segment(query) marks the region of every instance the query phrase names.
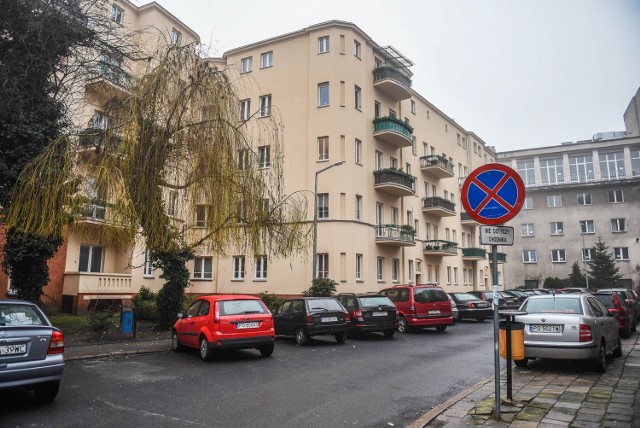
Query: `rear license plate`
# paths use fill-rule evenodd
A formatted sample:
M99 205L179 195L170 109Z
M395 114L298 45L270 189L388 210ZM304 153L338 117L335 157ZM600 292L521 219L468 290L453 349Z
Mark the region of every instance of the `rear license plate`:
M372 315L372 316L376 317L374 316L386 316L389 314L386 312L373 312Z
M438 315L442 312L439 310L429 310L428 313L428 315Z
M14 345L0 346L0 355L11 355L22 354L26 353L26 344L21 344L23 345Z
M479 308L487 308L489 305L485 303L478 303L477 306Z
M530 325L529 327L529 331L533 333L560 333L561 329L559 325Z
M337 322L338 320L338 318L336 317L321 317L321 322Z
M236 324L237 329L241 329L258 328L259 326L259 322L242 322Z

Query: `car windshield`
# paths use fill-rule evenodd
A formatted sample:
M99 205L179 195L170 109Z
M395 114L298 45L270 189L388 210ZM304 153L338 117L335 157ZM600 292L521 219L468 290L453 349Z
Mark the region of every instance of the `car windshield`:
M48 324L33 307L28 305L16 304L2 304L0 307L0 326L39 326L48 325Z
M362 306L367 307L371 306L375 307L380 306L393 306L393 304L389 298L384 296L373 296L369 297L359 297Z
M447 296L443 291L439 289L429 288L415 288L414 291L414 301L422 303L430 302L447 301L449 300Z
M455 296L456 299L460 301L473 301L478 300L478 297L468 293L456 293Z
M615 308L615 305L613 301L613 295L611 294L595 294L594 297L600 301L606 308L611 309Z
M523 310L529 313L553 313L576 314L583 314L580 299L555 297L553 298L548 298L538 299L532 298L528 299L523 308Z
M341 311L343 310L340 304L334 299L314 299L307 302L309 310L313 312L316 311Z
M258 300L228 300L224 301L219 301L220 315L229 315L252 314L262 314L267 313L267 311Z

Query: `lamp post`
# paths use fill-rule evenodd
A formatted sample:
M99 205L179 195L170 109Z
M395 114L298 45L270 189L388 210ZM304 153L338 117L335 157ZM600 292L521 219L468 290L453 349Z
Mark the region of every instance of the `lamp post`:
M587 266L585 256L585 240L583 231L581 229L582 243L582 253L583 265L585 272L586 289L589 290L589 286L588 275Z
M339 166L345 163L345 160L341 160L319 170L315 173L314 194L314 211L313 230L312 271L312 280L316 279L317 257L317 227L318 213L317 215L318 203L317 197L318 189L318 175L333 167Z

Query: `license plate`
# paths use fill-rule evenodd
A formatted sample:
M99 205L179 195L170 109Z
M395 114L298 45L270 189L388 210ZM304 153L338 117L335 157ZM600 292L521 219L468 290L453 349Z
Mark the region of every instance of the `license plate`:
M259 326L259 322L242 322L236 324L237 329L241 329L258 328Z
M14 345L0 346L0 355L11 355L22 354L26 353L26 344L21 344L23 345Z
M428 313L428 315L439 315L441 313L440 310L429 310Z
M372 316L376 317L374 316L387 316L388 313L386 312L373 312L372 315Z
M338 320L338 318L336 317L321 317L321 322L337 322Z
M478 303L477 306L479 308L487 308L488 306L488 304L484 303Z
M533 333L560 333L561 329L559 325L530 325L529 327L529 331Z

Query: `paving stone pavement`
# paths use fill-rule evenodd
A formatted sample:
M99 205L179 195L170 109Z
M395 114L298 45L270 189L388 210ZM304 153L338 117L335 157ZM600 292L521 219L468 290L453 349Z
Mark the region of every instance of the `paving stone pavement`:
M606 373L601 374L591 371L588 364L580 362L538 360L529 363L528 368L512 368L512 383L513 401L506 401L506 369L501 372L501 417L498 421L493 417L495 406L495 381L493 377L480 382L452 399L433 409L415 422L411 427L453 428L470 426L551 427L593 428L606 427L627 427L640 428L640 342L638 334L634 333L630 339L623 339L623 357L610 359Z

